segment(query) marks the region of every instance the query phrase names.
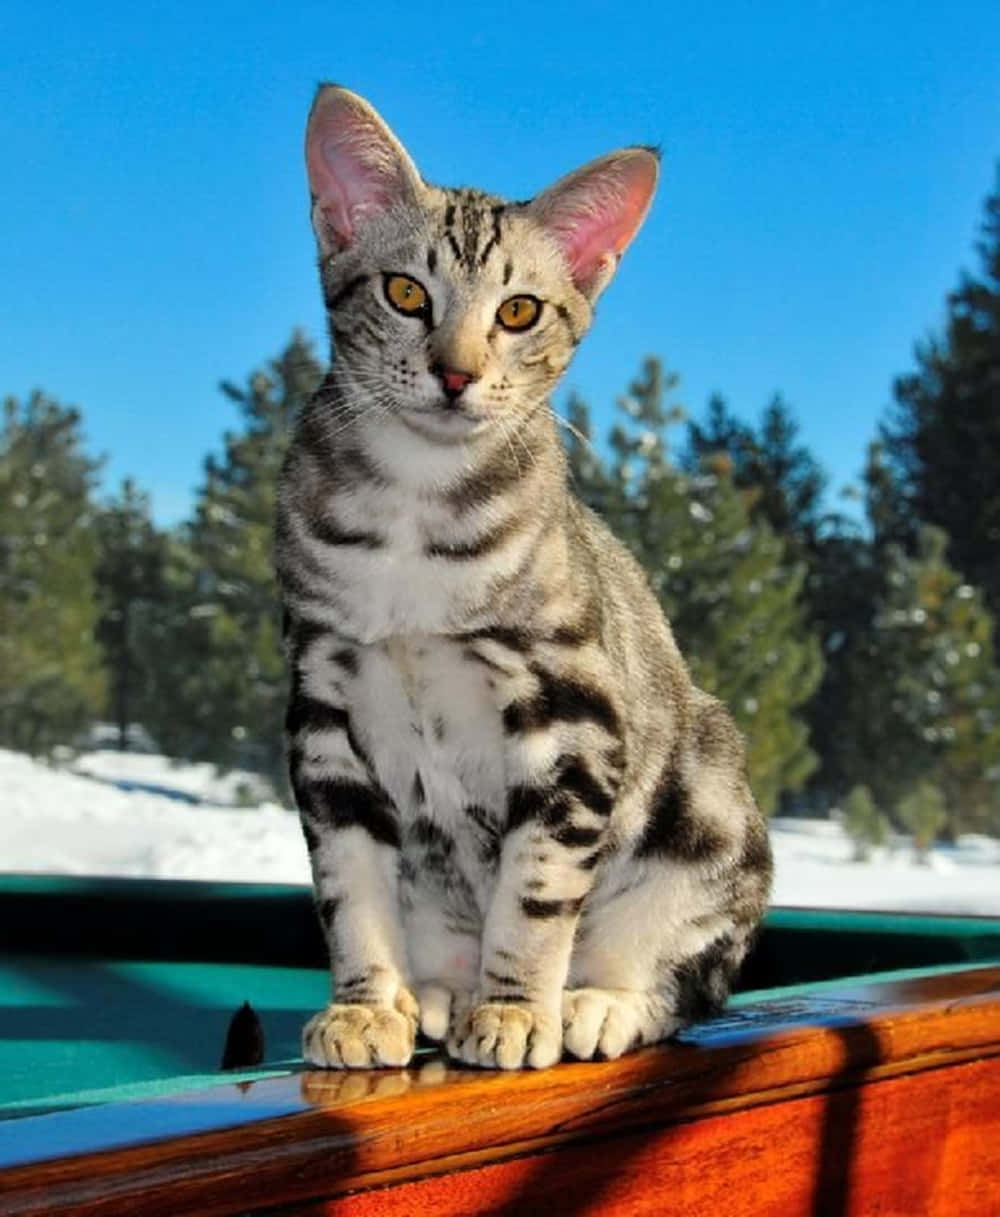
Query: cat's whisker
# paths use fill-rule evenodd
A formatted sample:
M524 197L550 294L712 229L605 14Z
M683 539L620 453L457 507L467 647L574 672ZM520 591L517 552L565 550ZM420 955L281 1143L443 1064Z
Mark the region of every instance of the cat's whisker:
M561 415L553 408L552 413L557 422L568 431L596 457L598 454L590 438L567 419Z

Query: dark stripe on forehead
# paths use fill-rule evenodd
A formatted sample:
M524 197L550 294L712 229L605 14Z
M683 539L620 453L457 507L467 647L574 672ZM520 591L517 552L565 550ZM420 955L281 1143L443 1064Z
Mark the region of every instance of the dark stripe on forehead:
M512 261L508 258L505 263L503 271L503 284L506 286L510 281L513 274L513 266Z
M504 210L504 205L496 205L491 209L492 215L493 231L479 258L479 265L484 267L493 249L499 244L501 238L501 220Z
M454 202L449 202L446 208L444 218L444 237L448 242L456 261L461 262L462 258L462 253L453 230L455 219L456 206Z
M463 200L462 217L463 250L462 259L465 266L470 270L475 269L477 251L479 246L481 222L483 218L481 210L481 203L477 200L468 196Z
M427 265L429 273L434 273L436 269L438 257L437 252L434 248L429 248L427 254Z

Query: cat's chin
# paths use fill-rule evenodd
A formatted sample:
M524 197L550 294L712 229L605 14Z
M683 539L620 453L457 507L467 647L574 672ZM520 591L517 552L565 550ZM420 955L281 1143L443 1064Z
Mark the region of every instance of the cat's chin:
M466 441L482 433L488 426L488 419L484 416L460 409L427 406L429 407L406 407L400 410L397 417L409 429L434 442L443 443L453 443Z

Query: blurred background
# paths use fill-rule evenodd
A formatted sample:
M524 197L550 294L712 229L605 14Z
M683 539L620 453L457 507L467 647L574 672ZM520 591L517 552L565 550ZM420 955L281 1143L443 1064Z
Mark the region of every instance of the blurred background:
M773 825L780 902L1000 912L1000 176L1000 11L995 3L604 5L577 3L519 9L387 3L364 13L349 5L7 3L0 21L0 233L0 869L309 880L282 770L281 729L285 685L271 557L273 487L291 424L329 359L308 221L301 135L315 84L332 78L368 96L398 134L428 180L526 198L593 156L630 142L660 145L665 168L659 195L557 397L578 490L644 562L700 684L727 700L750 743L752 784Z

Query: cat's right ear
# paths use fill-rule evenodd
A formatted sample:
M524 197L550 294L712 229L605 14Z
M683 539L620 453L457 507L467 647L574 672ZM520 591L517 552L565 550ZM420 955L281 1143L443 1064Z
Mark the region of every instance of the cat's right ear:
M306 161L313 204L312 222L322 254L336 253L350 245L368 218L404 199L415 199L421 189L420 176L408 154L375 110L363 98L337 85L322 85L318 91L309 116L306 134Z

